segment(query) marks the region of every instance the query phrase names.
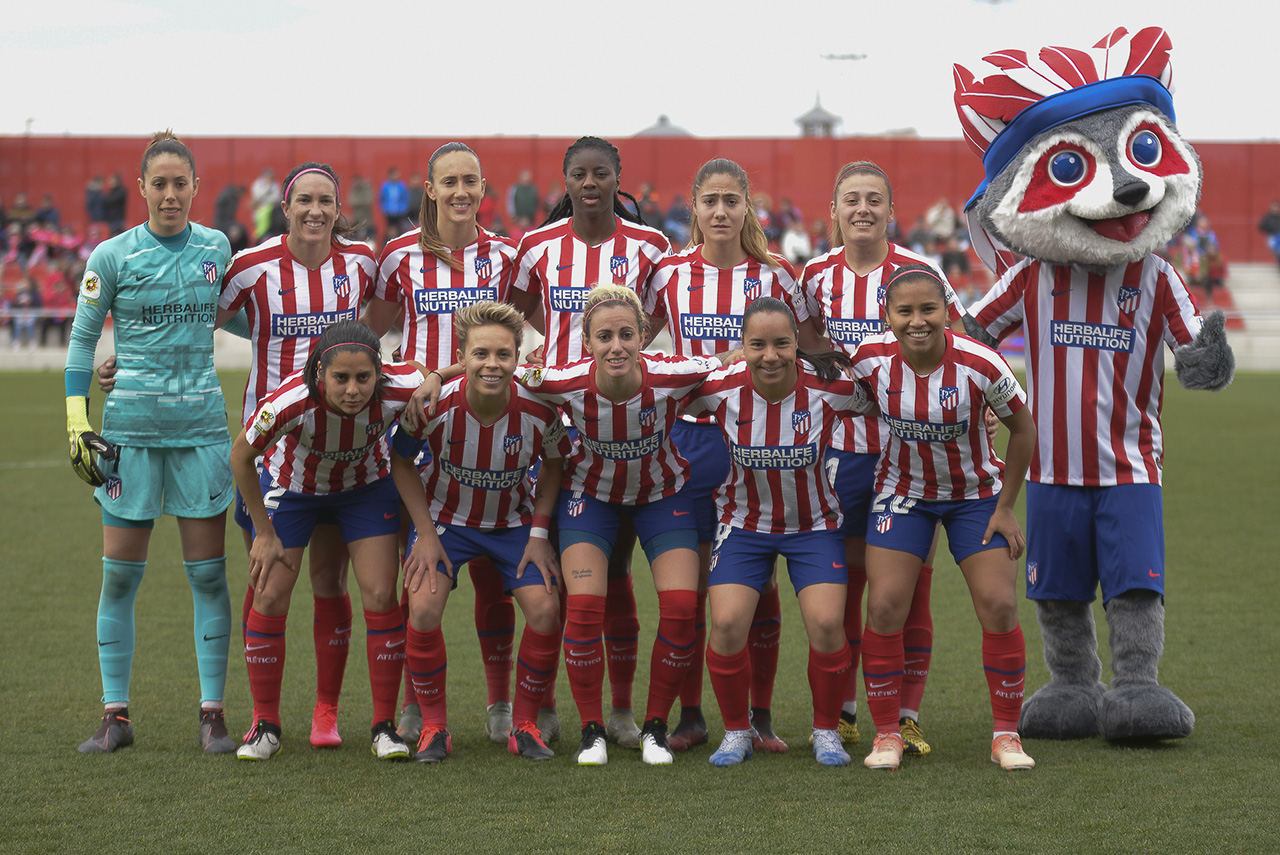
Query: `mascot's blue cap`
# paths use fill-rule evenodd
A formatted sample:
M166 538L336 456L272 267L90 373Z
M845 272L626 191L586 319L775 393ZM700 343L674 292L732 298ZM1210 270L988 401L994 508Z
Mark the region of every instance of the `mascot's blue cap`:
M965 207L966 211L972 208L985 193L990 182L1003 171L1023 147L1039 134L1064 123L1087 115L1122 106L1142 104L1152 106L1159 110L1172 122L1176 122L1171 93L1158 79L1147 75L1131 75L1101 80L1045 97L1022 111L996 136L983 155L985 177Z

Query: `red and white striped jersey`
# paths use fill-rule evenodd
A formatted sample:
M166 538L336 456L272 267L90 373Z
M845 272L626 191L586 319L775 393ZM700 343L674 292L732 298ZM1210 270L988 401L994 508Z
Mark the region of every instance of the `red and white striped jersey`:
M466 376L444 385L437 408L438 415L427 420L422 432L413 435L427 440L433 457L423 475L432 518L438 523L482 529L509 528L532 523L531 480L527 477L530 466L540 458L567 458L572 448L558 411L513 381L512 397L506 411L490 425L481 424L466 402ZM551 485L558 493L560 484Z
M732 466L729 477L715 493L720 524L752 531L779 534L838 528L842 521L841 506L825 474L824 455L837 424L864 398L855 382L842 377L832 381L823 381L802 361L797 363L798 381L792 395L772 404L755 391L747 364L740 362L714 373L686 403L689 414L712 414L728 440Z
M360 487L390 475L387 430L424 378L415 367L400 362L383 365L383 386L364 410L352 417L336 413L310 395L302 371L293 374L263 400L245 427L247 442L264 453L264 464L276 483L291 492L324 495Z
M884 286L899 267L910 264L927 264L942 280L946 289L948 323L958 320L964 315L958 298L940 269L925 257L897 244L889 243L889 252L884 262L865 276L856 274L846 263L842 246L806 263L801 275L801 290L809 316L818 318L835 348L852 357L861 339L888 331L884 321ZM882 447L885 425L857 414L847 421L834 437L834 448L857 453L878 453Z
M1203 325L1198 309L1175 269L1165 260L1150 254L1142 260L1098 273L1026 259L1013 266L970 312L980 325L999 338L1024 327L1029 364L1028 379L1038 435L1028 478L1036 483L1094 486L1162 482L1163 447L1160 417L1163 393L1164 343L1171 348L1191 343Z
M618 504L644 504L676 494L685 484L690 466L670 441L670 430L680 414L680 400L720 366L719 360L667 358L641 353L642 384L639 392L628 400L616 403L599 392L593 376L594 360L588 359L566 366L543 368L525 367L517 371L517 379L538 397L561 408L580 434L567 463L564 488L582 492L602 501Z
M596 246L588 246L573 232L571 219L565 219L525 234L519 245L513 289L541 297L546 336L544 361L547 366L566 365L577 361L586 356L582 341L582 316L589 289L597 284L615 284L630 288L640 294L658 262L670 252L669 240L658 230L615 217L616 227L613 236Z
M999 494L1004 464L996 455L985 430L982 406L989 405L1000 417L1007 417L1026 406L1026 396L1005 360L993 350L962 335L945 330L946 348L941 364L927 376L919 376L902 356L899 344L892 332L864 339L857 348L852 368L854 376L868 383L887 427L886 439L878 467L875 491L928 500L948 501L989 497Z
M668 322L673 341L674 354L678 356L712 356L741 346L742 317L747 306L760 296L771 296L783 300L802 323L809 318L804 299L798 299L795 271L785 260L775 257L778 266L766 265L751 257L733 268L722 269L705 262L700 246L660 261L642 293L644 312Z
M505 302L514 273L515 244L507 238L489 233L480 227L477 241L451 254L462 263L462 270L456 270L433 254L424 252L419 243L419 231L415 229L392 240L384 248L379 261L374 296L400 305L404 312L404 334L401 351L403 359L424 365L429 371L455 364L458 345L453 326L454 313L465 306L484 301Z
M372 291L377 260L369 246L334 236L332 252L319 268L310 270L294 258L287 247L287 236L279 236L235 255L224 279L218 307L233 310L246 309L255 357L250 369L242 406L242 420L246 423L266 394L281 385L284 378L303 368L314 343L327 327L340 320L356 320L361 303Z

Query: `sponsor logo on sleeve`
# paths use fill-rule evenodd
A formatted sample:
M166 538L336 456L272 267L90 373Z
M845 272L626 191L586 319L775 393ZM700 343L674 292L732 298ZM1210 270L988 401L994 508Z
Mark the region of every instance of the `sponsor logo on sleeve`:
M101 280L98 274L91 270L86 270L82 282L80 291L82 296L88 299L96 300L101 294Z
M276 415L273 406L269 403L263 405L255 422L255 429L260 433L264 434L268 432L274 423Z
M1006 403L1016 396L1018 387L1016 380L1012 377L1005 376L999 379L993 386L988 395L988 401L993 405L998 405Z

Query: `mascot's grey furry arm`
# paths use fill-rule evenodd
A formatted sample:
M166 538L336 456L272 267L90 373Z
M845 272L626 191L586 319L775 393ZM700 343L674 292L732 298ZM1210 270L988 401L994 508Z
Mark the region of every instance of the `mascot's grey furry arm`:
M1147 28L1131 35L1119 28L1090 49L1050 47L1035 53L1009 49L983 58L994 68L983 79L956 65L956 106L970 146L983 158L986 177L967 207L972 240L982 259L1002 277L965 320L971 335L990 342L1022 325L1027 335L1029 384L1039 437L1028 490L1027 594L1035 600L1051 682L1025 701L1020 727L1024 736L1046 738L1166 739L1189 736L1195 723L1192 711L1157 680L1164 639L1163 543L1157 538L1162 447L1144 447L1135 437L1158 436L1164 340L1173 344L1177 377L1186 388L1219 390L1230 384L1235 367L1219 310L1202 319L1174 268L1154 254L1188 223L1198 203L1202 175L1197 155L1175 130L1171 93L1170 41L1163 29ZM1122 529L1144 519L1148 546L1113 562L1092 553L1107 553L1107 513ZM1091 604L1100 582L1109 626L1113 680L1104 685ZM1064 559L1060 533L1098 548ZM1123 494L1121 513L1108 512L1104 488L1132 491ZM1079 512L1066 523L1061 501ZM1140 497L1145 511L1135 514L1130 497Z

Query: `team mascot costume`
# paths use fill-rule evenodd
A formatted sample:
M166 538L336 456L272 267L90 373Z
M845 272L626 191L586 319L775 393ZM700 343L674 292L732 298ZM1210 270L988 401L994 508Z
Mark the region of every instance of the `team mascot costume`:
M1010 49L986 56L983 78L955 66L955 102L968 143L983 159L986 177L966 207L972 239L982 259L1001 278L966 320L970 334L989 343L1023 327L1027 344L1029 388L1039 437L1028 483L1027 597L1035 601L1051 681L1025 702L1020 723L1023 736L1063 739L1103 736L1117 741L1186 738L1194 727L1194 713L1157 679L1164 638L1164 551L1161 495L1163 344L1173 349L1176 375L1185 388L1219 390L1230 383L1235 368L1220 310L1202 319L1179 274L1155 253L1190 221L1198 201L1203 176L1197 155L1175 128L1169 37L1161 28L1150 28L1131 34L1119 28L1089 49L1046 47L1035 53ZM1112 681L1104 685L1091 603L1101 586L1111 649Z

